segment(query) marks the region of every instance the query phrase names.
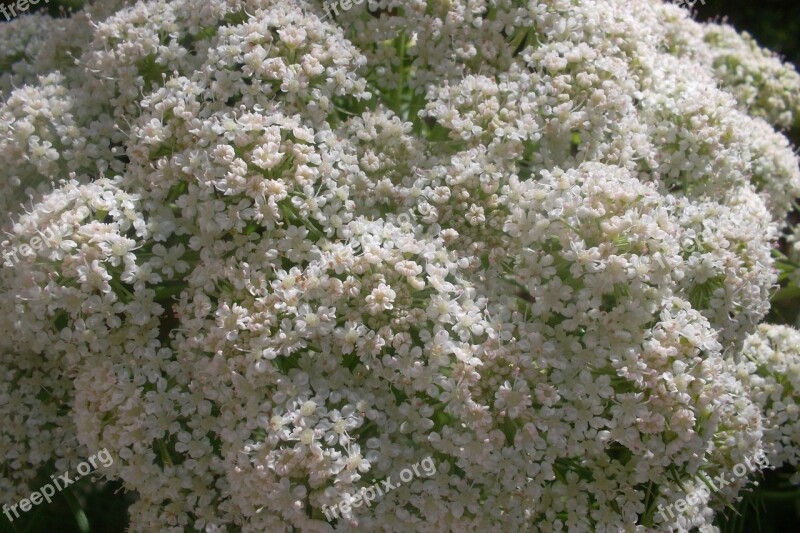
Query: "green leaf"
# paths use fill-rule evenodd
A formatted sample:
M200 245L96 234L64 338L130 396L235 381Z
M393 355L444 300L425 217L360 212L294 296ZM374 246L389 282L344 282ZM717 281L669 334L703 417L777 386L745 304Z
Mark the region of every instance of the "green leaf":
M83 509L77 499L74 495L71 488L65 488L62 493L67 503L75 518L78 528L81 533L89 533L91 530L88 519Z

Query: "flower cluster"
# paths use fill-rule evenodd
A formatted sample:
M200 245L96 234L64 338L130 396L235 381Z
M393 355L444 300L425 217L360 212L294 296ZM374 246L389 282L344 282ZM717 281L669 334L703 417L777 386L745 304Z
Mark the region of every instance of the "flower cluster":
M708 43L712 58L712 65L715 74L725 87L729 88L742 106L754 115L763 117L773 124L787 128L797 124L800 113L800 100L797 93L797 88L800 84L800 76L791 64L785 63L773 53L760 47L749 34L737 32L728 26L709 24L705 29L704 41Z
M790 69L756 47L725 46L751 71L783 73L781 89L740 73L719 73L722 44L682 9L648 0L385 0L359 3L329 18L322 4L279 0L152 0L92 9L56 23L63 30L44 36L22 19L0 27L0 58L12 65L0 110L0 198L12 216L3 250L29 242L43 227L59 230L0 276L0 389L0 451L9 462L0 479L2 492L23 497L38 469L52 462L63 472L96 450L107 449L117 458L106 473L139 495L130 510L133 530L185 531L476 530L604 531L708 528L716 511L735 499L747 480L737 479L712 499L697 499L667 520L656 509L686 498L702 482L756 457L790 427L735 360L753 351L778 276L770 253L800 186L798 159L776 125L787 125L800 91ZM329 525L323 509L426 457L436 465L435 474L402 485L359 513L345 512ZM32 52L76 35L68 60ZM786 438L769 463L794 462L800 443ZM769 353L792 351L789 337ZM11 46L14 40L30 42L22 53Z
M661 16L668 37L666 42L671 53L703 64L723 87L735 97L740 108L749 114L766 119L771 124L784 128L797 125L800 112L800 96L797 91L800 86L800 75L792 64L783 62L777 54L761 47L747 32L739 32L727 25L711 23L703 24L686 24L687 14L665 4Z
M764 438L767 456L771 464L780 465L790 465L796 468L800 462L800 331L789 326L765 325L760 327L756 333L748 337L742 352L742 360L738 363L731 362L732 372L745 386L745 391L764 413ZM793 478L794 483L800 482L800 474L796 471Z

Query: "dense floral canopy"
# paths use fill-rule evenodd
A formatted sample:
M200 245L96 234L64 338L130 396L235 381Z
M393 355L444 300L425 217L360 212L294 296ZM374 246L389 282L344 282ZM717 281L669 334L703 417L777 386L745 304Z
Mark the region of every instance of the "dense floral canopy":
M667 517L656 510L694 493L707 480L765 453L773 467L800 460L800 332L762 323L779 274L771 254L800 188L799 160L780 129L798 123L800 75L729 26L695 23L686 10L654 0L368 0L332 15L320 2L253 0L151 0L130 6L120 0L99 2L65 20L26 15L0 28L0 90L0 207L9 214L0 286L0 454L6 458L0 489L9 499L25 497L39 468L53 462L62 471L103 447L117 458L105 473L139 495L131 510L132 530L362 531L638 531L710 527L713 518L748 482L744 477ZM322 510L428 456L438 469L330 523Z

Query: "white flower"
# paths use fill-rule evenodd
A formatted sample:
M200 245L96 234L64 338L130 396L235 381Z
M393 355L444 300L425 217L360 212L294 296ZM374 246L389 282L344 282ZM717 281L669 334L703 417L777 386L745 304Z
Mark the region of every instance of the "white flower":
M377 287L373 289L371 293L366 297L367 309L369 313L374 315L380 313L385 310L389 310L393 309L392 303L395 301L396 295L395 291L390 287L384 283L380 283Z

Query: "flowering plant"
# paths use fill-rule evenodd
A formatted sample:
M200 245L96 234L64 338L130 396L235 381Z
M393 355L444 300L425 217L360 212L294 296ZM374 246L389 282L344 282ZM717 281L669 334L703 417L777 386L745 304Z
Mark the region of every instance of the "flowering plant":
M798 123L800 75L749 39L722 25L695 23L685 9L653 0L368 0L327 18L323 3L279 0L150 0L133 5L118 0L91 5L67 20L25 16L0 28L3 102L0 108L0 203L11 214L4 254L40 237L36 253L17 255L0 276L1 452L8 461L0 479L3 494L26 495L38 469L52 461L64 472L95 450L109 449L118 459L103 472L139 495L130 510L133 531L448 530L628 531L710 529L715 513L737 498L747 479L738 479L667 516L655 510L697 493L697 484L768 452L771 465L798 464L798 386L774 386L797 381L799 332L761 326L780 273L772 253L800 187L798 160L780 128ZM352 509L328 524L323 508L430 456L436 474L411 480L366 509Z

